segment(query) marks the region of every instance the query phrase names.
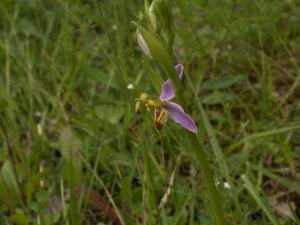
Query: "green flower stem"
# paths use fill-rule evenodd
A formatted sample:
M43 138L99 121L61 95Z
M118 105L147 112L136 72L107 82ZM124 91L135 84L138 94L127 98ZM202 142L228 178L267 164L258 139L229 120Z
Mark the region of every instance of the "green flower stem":
M186 131L187 133L191 144L192 144L194 150L200 166L209 194L215 214L218 225L225 225L224 213L223 212L221 205L219 194L216 188L215 182L208 162L207 157L202 144L197 134L194 133L187 130ZM175 92L178 103L184 108L186 108L185 105L185 101L181 101L182 98L183 100L182 92ZM175 86L170 77L171 82L173 87ZM177 73L176 72L176 76L179 80Z
M177 102L186 110L185 102L182 93L182 86L179 78L177 73L175 69L171 58L162 44L157 38L141 26L140 24L134 23L142 35L144 39L147 44L151 54L153 58L157 63L164 71L170 79L172 86L174 90ZM218 225L225 225L225 221L223 211L222 209L218 191L217 191L212 173L210 168L202 145L197 134L187 131L189 138L194 150L202 171L212 204L215 214Z
M173 49L173 45L174 37L175 37L174 33L170 34L169 33L167 48L168 53L172 58Z
M202 145L197 135L197 134L191 132L187 130L186 130L190 141L193 147L200 166L209 194L215 214L217 223L219 225L225 225L225 221L223 211L222 209L218 191L217 191L213 177L207 158Z
M218 191L217 191L214 179L202 144L199 139L198 135L187 130L186 130L190 141L192 145L199 163L209 194L215 214L218 225L225 225L225 221L223 211L222 209ZM173 66L174 73L170 71L169 73L171 82L174 89L177 102L185 109L186 109L185 102L181 91L177 91L182 89L181 84L180 82L180 87L177 87L177 81L173 82L173 80L179 80L179 79L178 75Z

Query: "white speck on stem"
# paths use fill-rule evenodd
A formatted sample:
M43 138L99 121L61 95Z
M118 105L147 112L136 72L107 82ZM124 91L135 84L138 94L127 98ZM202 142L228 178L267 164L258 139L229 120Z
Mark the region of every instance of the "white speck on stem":
M130 83L127 87L127 89L134 89L134 88L133 84Z

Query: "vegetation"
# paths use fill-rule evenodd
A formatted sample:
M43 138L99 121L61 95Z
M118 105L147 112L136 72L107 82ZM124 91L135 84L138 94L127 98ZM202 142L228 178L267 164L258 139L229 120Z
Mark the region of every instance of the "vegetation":
M170 120L163 126L162 135L155 130L153 111L149 114L143 105L137 110L135 99L143 92L155 95L155 90L142 60L154 67L164 80L168 79L161 68L147 57L138 46L135 25L130 21L138 21L138 12L144 10L144 1L48 0L14 1L0 0L1 37L0 42L0 143L0 224L73 224L173 224L216 224L215 216L201 170L193 148L183 127ZM176 28L173 63L184 65L183 94L189 115L195 120L220 196L226 224L300 224L300 91L300 49L299 2L295 0L233 1L224 0L218 1L177 0L171 2Z

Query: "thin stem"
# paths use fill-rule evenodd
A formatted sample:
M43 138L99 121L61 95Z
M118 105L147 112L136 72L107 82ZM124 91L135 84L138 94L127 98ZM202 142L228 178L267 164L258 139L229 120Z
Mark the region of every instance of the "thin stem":
M167 50L169 55L171 56L169 57L172 57L173 51L173 43L175 35L174 33L173 33L169 35L168 40Z
M202 145L197 134L191 132L187 130L187 133L190 141L193 147L200 166L209 194L215 214L217 222L220 225L225 225L225 221L223 211L222 209L218 191L217 191L213 177L207 158Z
M199 138L198 135L187 130L186 130L190 141L192 145L199 163L206 184L215 214L218 225L225 225L225 221L223 211L222 209L218 191L217 191L212 173L205 154L202 143L201 143ZM177 73L175 78L173 73L168 73L169 76L173 87L175 91L177 101L184 109L186 108L184 99L182 94L183 93L175 90L182 90L181 83L179 83L179 88L178 86L178 82L173 82L173 80L175 80L179 79Z

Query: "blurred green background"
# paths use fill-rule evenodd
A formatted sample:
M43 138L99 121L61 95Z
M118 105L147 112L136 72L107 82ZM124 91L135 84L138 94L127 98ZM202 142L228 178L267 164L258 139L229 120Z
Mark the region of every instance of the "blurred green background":
M155 91L142 65L142 60L149 61L166 80L165 74L142 53L137 43L135 29L131 21L138 21L138 12L145 10L143 1L106 0L100 1L0 0L0 63L0 224L100 224L158 224L158 216L154 206L159 204L161 224L215 224L214 216L198 164L183 127L169 120L164 127L162 136L157 133L153 124L153 115L141 106L139 113L135 112L135 100L143 91L155 96ZM217 1L171 0L176 28L174 47L174 64L182 63L186 71L182 82L189 113L197 123L199 136L203 142L220 193L227 224L299 224L300 204L300 121L300 87L300 2L295 0L267 0L261 1L223 0ZM149 190L145 177L142 153L142 137L146 137L154 186L154 190ZM222 151L225 156L221 161L215 158L215 151ZM147 202L149 192L154 193L155 202ZM228 164L229 174L222 170L221 164ZM104 22L99 19L102 13ZM127 88L130 83L134 89Z

